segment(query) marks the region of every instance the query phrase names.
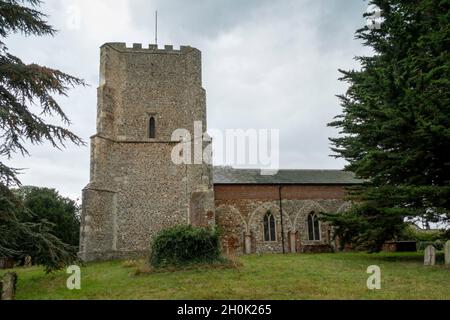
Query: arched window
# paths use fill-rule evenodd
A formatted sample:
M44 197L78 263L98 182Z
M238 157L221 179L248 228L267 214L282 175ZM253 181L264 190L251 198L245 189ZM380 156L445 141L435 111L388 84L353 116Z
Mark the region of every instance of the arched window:
M149 137L150 139L154 139L156 136L156 128L155 119L154 117L150 117L149 122Z
M311 212L308 216L308 224L309 240L316 241L320 240L320 233L319 220L317 215L313 212Z
M269 210L265 215L264 218L264 240L267 241L276 241L276 230L275 219L273 215Z

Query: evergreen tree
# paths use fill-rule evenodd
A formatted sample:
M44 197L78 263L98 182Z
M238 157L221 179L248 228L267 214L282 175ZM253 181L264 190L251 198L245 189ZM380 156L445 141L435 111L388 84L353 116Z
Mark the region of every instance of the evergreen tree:
M25 221L29 222L38 223L44 220L54 225L51 231L52 234L68 245L75 246L79 246L79 233L80 223L78 214L80 209L74 200L62 196L54 189L29 186L24 186L14 191L21 199L27 212L21 217L21 221Z
M48 123L45 117L58 116L65 125L71 123L53 95L66 95L69 88L76 85L84 85L83 81L57 70L35 64L26 64L17 57L9 53L4 40L11 34L20 32L25 35L54 35L55 31L45 20L46 16L35 9L42 3L38 0L1 0L0 5L0 138L0 156L10 158L14 152L19 152L23 155L29 154L23 142L27 141L36 144L48 141L55 147L59 148L63 146L65 139L79 145L83 143L81 139L66 128ZM18 184L17 169L11 168L0 162L0 182L7 185ZM29 109L33 106L40 108L40 112L33 112Z
M341 239L378 251L385 240L394 239L402 231L406 218L412 221L439 222L447 226L450 219L450 85L450 27L450 0L373 0L372 3L381 9L383 21L381 28L372 30L367 27L357 30L356 38L362 40L363 44L373 49L374 56L356 57L363 67L359 70L340 71L343 75L340 80L349 83L349 90L339 97L344 112L328 125L340 129L341 136L331 139L335 156L345 158L349 163L345 170L354 171L358 177L365 179L370 183L351 192L351 198L359 201L346 215L325 215L325 220L331 221Z
M12 257L17 261L23 261L26 256L32 256L33 263L44 265L47 273L61 268L72 263L76 260L77 247L70 246L62 241L54 234L55 224L45 220L33 221L35 215L24 206L22 199L15 194L5 186L0 183L0 256Z
M34 36L55 35L55 30L46 22L46 16L37 10L42 2L38 0L0 0L0 255L21 258L25 255L31 255L35 262L44 264L48 271L59 268L75 259L74 250L51 233L54 226L47 221L29 222L29 219L22 220L24 214L31 214L23 205L22 201L9 189L20 184L18 177L19 170L6 165L1 158L11 158L14 153L28 155L25 143L39 144L47 141L57 148L64 147L65 140L79 145L84 143L79 137L65 127L71 123L55 99L56 95L66 95L71 86L84 85L83 80L53 69L35 64L26 64L19 58L10 53L4 40L12 34L21 33L26 36ZM62 126L52 124L47 121L52 115L60 118Z

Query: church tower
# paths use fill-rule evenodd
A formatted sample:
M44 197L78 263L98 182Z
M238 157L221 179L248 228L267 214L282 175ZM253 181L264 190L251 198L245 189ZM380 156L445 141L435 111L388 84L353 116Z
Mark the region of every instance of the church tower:
M208 143L201 137L194 138L194 123L201 123L202 132L206 132L206 100L201 77L201 52L195 48L183 46L177 51L171 45L159 50L155 44L145 48L135 43L131 49L123 43L106 43L101 47L100 70L100 84L98 89L97 132L91 139L91 157L90 182L83 191L80 244L80 256L84 261L126 258L149 253L152 238L162 229L182 224L189 224L205 226L215 224L214 199L211 164L195 162L178 164L171 159L173 151L180 141L172 139L173 132L178 129L187 129L192 135L192 151L196 142L205 148Z

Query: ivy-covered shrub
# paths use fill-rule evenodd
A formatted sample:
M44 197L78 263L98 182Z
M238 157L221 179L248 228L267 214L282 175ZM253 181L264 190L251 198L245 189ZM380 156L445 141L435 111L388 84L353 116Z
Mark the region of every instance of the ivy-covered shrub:
M163 230L154 238L151 248L150 263L154 267L177 266L200 263L213 263L221 260L219 235L216 229L208 228L196 227L189 225L183 225Z

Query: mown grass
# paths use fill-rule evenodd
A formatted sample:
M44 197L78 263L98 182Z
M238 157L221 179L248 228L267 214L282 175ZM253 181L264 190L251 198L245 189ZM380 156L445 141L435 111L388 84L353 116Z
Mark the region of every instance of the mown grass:
M39 266L27 269L19 268L15 269L19 276L17 292L17 299L450 299L450 268L444 268L442 254L438 255L439 266L423 267L423 253L382 253L376 254L354 253L339 253L335 254L258 255L240 257L236 268L189 268L185 270L136 273L136 267L132 264L121 261L90 263L82 267L81 290L70 291L66 287L67 274L62 271L47 276ZM367 290L366 283L368 276L366 270L369 265L379 265L382 273L382 290Z

